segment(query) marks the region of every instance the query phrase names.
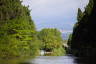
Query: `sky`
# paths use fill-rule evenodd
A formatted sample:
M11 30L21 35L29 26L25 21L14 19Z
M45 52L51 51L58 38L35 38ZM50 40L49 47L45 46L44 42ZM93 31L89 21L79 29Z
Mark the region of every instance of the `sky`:
M75 23L76 23L77 19L76 19L78 8L79 8L83 9L81 10L84 11L84 7L85 7L87 3L88 5L88 0L24 0L23 3L23 4L27 6L29 5L29 9L31 10L30 14L31 13L32 18L36 25L37 30L40 30L44 28L55 28L59 29L64 32L71 32Z

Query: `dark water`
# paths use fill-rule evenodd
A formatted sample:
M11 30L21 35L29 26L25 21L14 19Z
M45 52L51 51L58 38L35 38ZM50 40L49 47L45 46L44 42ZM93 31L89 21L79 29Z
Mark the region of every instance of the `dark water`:
M22 62L24 63L21 63L21 60L19 64L96 64L96 58L90 57L82 57L84 58L80 57L79 58L72 56L39 56L34 59L28 60L27 62L23 61ZM11 61L7 60L9 61L4 60L2 61L0 61L0 64L18 64L17 61L19 60L15 61L13 61L9 60Z
M75 63L74 58L75 60L75 57L69 56L40 56L34 59L29 61L30 64L76 64L78 63ZM26 64L27 64L27 63L26 62Z
M35 58L35 59L27 61L26 63L21 63L24 64L96 64L96 57L95 59L90 57L79 57L79 58L72 56L39 56Z

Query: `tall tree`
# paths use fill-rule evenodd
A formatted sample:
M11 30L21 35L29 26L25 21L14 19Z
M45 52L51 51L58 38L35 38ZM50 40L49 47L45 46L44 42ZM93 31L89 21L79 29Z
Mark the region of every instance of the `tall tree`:
M79 21L75 24L78 24L74 27L72 36L71 40L71 44L70 45L71 51L75 56L84 57L90 57L90 58L94 57L95 59L96 55L96 27L95 29L96 25L96 0L89 0L89 4L86 6L85 11L81 14L83 14L83 17L80 17L80 13L79 15L78 13L78 18L76 18L81 20L77 20ZM77 12L79 13L79 11Z
M30 56L34 56L36 54L37 48L37 42L36 38L37 39L35 34L36 34L35 24L34 23L30 16L30 11L27 9L29 8L22 5L20 0L0 0L0 59L10 59L8 58L12 59L24 57Z
M83 15L83 13L80 8L78 8L78 12L77 17L78 22L82 19Z

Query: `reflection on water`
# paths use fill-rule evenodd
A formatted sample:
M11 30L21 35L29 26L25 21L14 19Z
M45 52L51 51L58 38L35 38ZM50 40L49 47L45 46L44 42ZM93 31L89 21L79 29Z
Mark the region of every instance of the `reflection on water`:
M82 57L84 58L79 58L72 56L38 56L40 57L36 57L36 58L23 63L18 63L21 64L96 64L96 58L94 59L95 58L91 58L87 57L89 58L86 58ZM1 60L0 63L1 64L16 64L12 62L14 61L11 62L5 61L4 62L2 61L4 63L1 63ZM7 62L9 63L6 63Z
M83 57L75 59L75 62L79 64L96 64L96 58L90 57Z
M66 56L40 56L30 61L31 64L77 64L75 63L74 62L74 58L76 57Z
M25 62L23 63L18 63L21 64L31 64L33 63Z

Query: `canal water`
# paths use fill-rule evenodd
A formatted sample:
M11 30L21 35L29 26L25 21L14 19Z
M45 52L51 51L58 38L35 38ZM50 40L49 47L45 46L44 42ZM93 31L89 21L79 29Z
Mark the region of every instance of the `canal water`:
M35 59L29 61L30 64L76 64L78 63L75 63L74 58L75 60L75 57L69 56L38 56L40 57L36 57Z

